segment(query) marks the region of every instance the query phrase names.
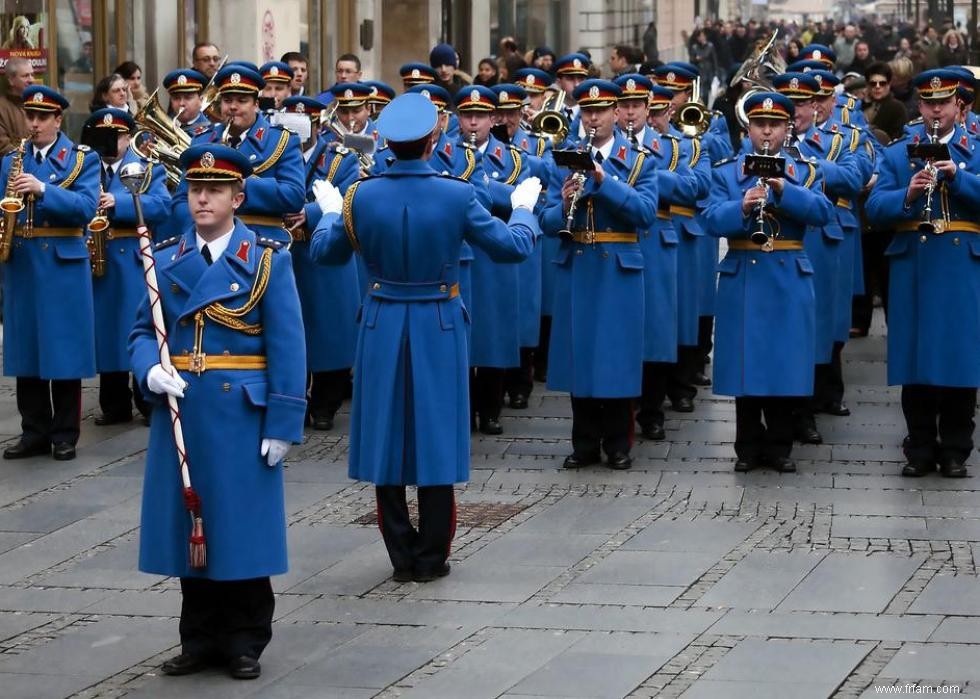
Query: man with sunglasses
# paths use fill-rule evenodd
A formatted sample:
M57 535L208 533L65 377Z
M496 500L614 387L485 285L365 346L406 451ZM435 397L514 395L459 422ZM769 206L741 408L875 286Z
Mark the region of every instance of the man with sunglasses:
M892 70L884 61L869 66L865 72L868 88L864 109L865 117L870 127L882 130L892 139L900 137L903 131L903 127L908 120L908 114L904 104L894 97L891 91Z

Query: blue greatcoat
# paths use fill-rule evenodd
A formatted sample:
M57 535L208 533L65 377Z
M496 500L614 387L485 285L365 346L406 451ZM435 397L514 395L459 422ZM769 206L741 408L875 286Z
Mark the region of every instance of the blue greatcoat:
M804 238L805 249L814 271L814 283L816 302L816 330L815 361L819 364L829 363L832 358L833 345L838 333L837 319L845 302L848 310L848 327L851 302L850 284L843 284L841 277L842 243L846 237L842 225L847 224L852 238L858 240L857 234L853 229L853 217L844 204L856 201L863 184L862 171L857 154L851 151L843 133L811 126L799 144L800 153L816 166L823 178L826 196L835 206L835 214L827 225L809 227Z
M692 166L695 171L703 174L705 191L698 202L698 214L696 219L704 230L703 218L701 211L706 203L707 192L711 179L711 164L734 156L726 117L717 112L712 119L708 131L704 133L700 139L701 152L697 162ZM712 235L706 234L697 238L696 242L699 250L698 287L698 316L714 316L717 282L717 262L719 258L719 239ZM705 169L700 170L699 165Z
M520 366L520 305L519 266L511 262L497 262L484 250L477 248L473 250L472 275L473 296L472 301L472 343L470 349L470 366L504 368ZM488 177L488 189L491 200L490 213L503 220L508 219L511 211L509 196L515 185L528 176L528 165L517 147L502 143L491 135L482 154L482 166Z
M716 394L735 396L809 396L813 391L815 328L815 303L812 266L804 250L736 250L730 248L718 268L720 272L716 308L715 359L713 389ZM831 204L822 191L822 181L816 168L806 163L788 160L783 194L778 198L772 190L767 208L774 207L774 217L767 218L766 231L779 231L778 241L802 241L807 225L825 226L833 214ZM714 235L745 242L758 227L756 214L743 215L741 202L745 192L756 185L757 179L743 172L744 155L715 165L709 201L704 214L708 229Z
M563 240L552 262L557 268L548 365L548 388L569 392L575 397L628 398L640 395L644 342L644 257L638 243L624 242L587 244ZM606 174L603 183L597 187L593 176L588 178L576 209L573 229L634 234L655 226L658 197L657 174L653 160L633 149L622 135L616 134L609 157L600 164ZM541 214L542 230L553 236L566 225L560 191L569 172L563 168L555 167L548 188L548 202Z
M235 214L258 235L287 243L291 242L290 236L281 223L283 213L300 211L306 201L305 168L298 136L278 126L273 126L260 114L236 149L250 159L254 174L245 181L245 201ZM173 194L173 214L182 224L181 233L194 229L187 204L187 184L182 180ZM193 145L221 142L225 124L217 124L214 128L193 139Z
M166 186L166 174L162 165L150 163L129 150L119 163L107 190L115 196L116 205L107 212L111 226L106 232L107 236L105 247L106 269L103 277L93 277L94 312L97 372L129 372L131 366L127 345L128 338L136 319L138 308L146 293L142 262L139 251L139 238L133 236L137 222L133 197L118 178L119 168L134 162L141 162L149 172L147 184L140 197L145 224L152 230L171 215L171 198ZM121 232L128 237L116 237Z
M311 241L311 255L320 263L343 263L358 248L373 276L362 311L355 360L350 446L350 477L383 485L444 485L467 480L469 472L469 410L466 311L455 290L460 249L464 238L490 252L500 261L518 262L531 252L537 225L532 213L519 208L512 214L510 227L492 217L478 201L474 185L438 174L425 160L395 161L383 175L363 180L346 194L348 216L325 215Z
M643 361L648 362L675 362L677 354L677 307L677 234L668 210L676 189L684 187L687 183L682 171L676 171L681 164L679 139L669 135L661 135L647 126L637 136L656 168L658 196L658 213L654 226L641 232L639 243L644 258L644 346Z
M194 231L160 245L155 253L163 311L173 357L194 350L196 313L217 302L233 310L253 305L240 320L262 326L258 334L248 334L204 318L202 349L210 358L224 354L266 356L267 369L208 369L201 373L179 371L189 386L179 401L192 485L201 498L207 549L207 567L201 572L188 566L189 515L184 507L176 453L166 400L147 389L146 374L160 360L147 299L142 305L129 344L134 374L144 394L154 403L145 471L141 520L139 570L153 574L221 580L247 579L285 573L287 561L282 465L270 468L259 452L263 437L300 443L305 415L305 366L301 312L288 253L258 243L254 233L237 221L226 251L208 267L198 249ZM266 291L257 299L250 298L266 266L266 251L271 252Z
M359 161L354 154L320 139L314 147L306 164L307 203L304 207L306 222L294 239L290 252L302 309L306 340L307 369L312 372L324 372L352 367L357 333L357 317L363 286L360 282L356 263L353 258L345 264L327 267L316 264L310 257L309 236L323 217L319 205L313 200L312 185L317 180L325 179L339 188L342 193L360 177Z
M867 201L866 212L869 218L883 225L895 224L896 233L885 253L890 262L888 337L888 379L890 384L920 384L960 387L980 387L980 355L976 350L980 345L980 239L976 213L980 204L980 158L974 140L958 125L948 145L953 160L959 168L952 182L942 179L932 198L932 219L947 218L950 222L942 234L919 233L915 227L924 217L925 196L919 197L906 209L904 205L907 187L912 175L923 167L922 161L907 159L907 145L925 139L922 129L900 139L885 150L878 180Z
M539 344L540 320L542 313L542 269L543 265L542 250L547 239L541 239L531 255L518 266L518 274L520 290L519 317L520 347L535 347ZM521 155L528 162L529 176L537 176L541 181L543 187L547 186L553 161L551 154L550 142L546 139L529 134L519 127L511 142L521 150ZM541 197L543 202L547 194L543 189Z
M680 167L689 172L688 187L680 191L672 198L670 211L678 239L678 272L677 276L678 296L678 345L693 346L698 344L700 301L704 279L705 254L718 256L714 246L705 246L700 240L705 237L697 212L698 201L707 195L710 183L710 168L708 159L702 156L702 141L686 137L679 130L671 129L671 135L678 139Z
M10 259L3 269L4 375L50 379L75 379L93 376L95 372L95 351L92 286L88 252L81 230L95 214L100 180L100 158L85 146L76 146L65 134L59 134L42 163L36 163L33 146L28 144L23 161L23 171L34 175L47 186L45 194L34 201L34 232L30 238L16 237L13 242ZM78 228L78 237L51 237L44 234L45 228ZM8 180L12 156L7 154L0 168L0 183ZM25 207L18 217L18 232L23 228L29 207L25 196Z

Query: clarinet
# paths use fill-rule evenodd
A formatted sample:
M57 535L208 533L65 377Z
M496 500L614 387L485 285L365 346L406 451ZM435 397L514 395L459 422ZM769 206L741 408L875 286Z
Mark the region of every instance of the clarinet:
M563 237L572 237L571 229L573 224L574 217L579 199L583 190L583 186L586 179L586 173L582 172L576 172L573 176L573 181L577 182L579 186L573 194L569 204L569 208L566 219L565 228L559 231L559 235ZM580 147L580 152L587 152L591 147L592 141L596 133L596 129L592 127L589 131L585 140Z

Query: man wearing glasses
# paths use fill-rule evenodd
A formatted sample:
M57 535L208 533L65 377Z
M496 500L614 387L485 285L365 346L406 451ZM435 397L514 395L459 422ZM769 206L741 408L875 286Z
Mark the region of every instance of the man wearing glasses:
M217 71L218 66L221 60L218 47L210 43L202 43L196 45L192 52L192 67L210 80Z

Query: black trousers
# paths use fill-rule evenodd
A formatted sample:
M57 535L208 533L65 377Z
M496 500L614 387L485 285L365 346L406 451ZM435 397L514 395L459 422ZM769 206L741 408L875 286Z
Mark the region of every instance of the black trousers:
M539 343L534 353L533 364L533 374L535 380L545 382L547 374L548 355L550 344L550 336L552 317L547 315L542 315L540 323Z
M642 376L642 391L636 416L637 423L644 428L656 425L663 426L665 417L663 409L663 404L667 394L667 389L671 374L676 364L663 362L644 362Z
M677 359L669 375L667 387L667 395L673 403L682 398L694 399L697 394L697 388L693 382L693 375L703 368L703 361L704 355L698 345L683 346L678 346Z
M477 413L482 420L498 420L503 406L504 384L504 375L506 370L498 368L484 367L475 367L471 374L471 413Z
M600 449L609 456L619 453L629 453L633 439L633 414L632 400L627 398L580 398L573 395L571 401L573 422L572 427L572 439L573 451L577 454L593 455L599 453Z
M77 444L80 431L81 403L81 379L47 380L34 377L16 377L16 400L22 423L22 438L27 444L62 443Z
M864 276L866 293L854 297L852 304L852 326L865 332L870 328L873 312L873 299L875 292L881 297L883 309L887 319L889 274L889 262L884 253L894 236L894 231L865 231L861 237Z
M275 600L269 577L242 580L222 581L191 577L181 578L182 604L179 628L183 652L218 662L226 662L244 655L258 660L272 636L271 626L275 607Z
M376 487L378 524L394 570L427 573L439 570L448 559L456 527L456 509L453 485L426 486L417 488L418 504L418 530L412 525L409 514L405 486L385 485Z
M932 462L949 456L960 463L965 463L973 449L974 418L977 401L977 389L968 388L920 385L903 385L901 394L902 406L908 430L908 436L905 442L905 452L908 459Z
M842 372L842 363L841 354L845 344L841 342L834 342L831 363L815 365L814 405L818 407L834 403L841 403L843 400L845 388Z
M776 458L788 458L792 451L794 431L794 412L804 399L797 397L772 397L740 396L735 398L736 414L736 430L735 447L736 455L741 459Z
M703 373L705 367L709 361L709 356L713 348L713 335L714 315L706 316L699 316L698 345L701 354L699 366L699 370Z
M100 409L104 415L112 417L120 416L124 417L132 415L132 408L134 404L141 415L146 416L151 412L151 408L141 393L135 378L127 372L100 372L99 395Z
M512 399L517 395L530 396L533 390L533 374L537 348L521 347L520 352L520 367L505 370L504 389L508 396Z
M310 382L309 413L315 417L333 417L339 409L344 399L348 385L350 369L340 369L331 371L317 372L312 372Z

